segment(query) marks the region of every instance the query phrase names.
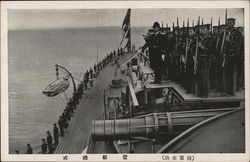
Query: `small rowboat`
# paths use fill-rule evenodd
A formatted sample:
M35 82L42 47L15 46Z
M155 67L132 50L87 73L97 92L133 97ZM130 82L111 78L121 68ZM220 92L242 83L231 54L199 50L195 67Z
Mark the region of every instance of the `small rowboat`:
M69 88L70 82L70 77L68 74L67 76L60 78L54 81L47 86L47 87L41 92L45 95L49 97L53 97L65 91Z

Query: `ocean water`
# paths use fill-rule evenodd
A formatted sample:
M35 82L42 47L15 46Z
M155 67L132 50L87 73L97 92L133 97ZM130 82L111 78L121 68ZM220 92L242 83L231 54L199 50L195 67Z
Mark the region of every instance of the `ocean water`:
M42 90L50 83L56 79L54 64L62 65L72 72L75 77L82 79L84 72L97 61L97 43L98 45L98 58L101 59L108 53L116 49L120 42L121 32L120 27L100 27L97 32L97 28L69 29L38 30L8 31L8 52L9 96L9 153L15 153L15 150L19 150L23 154L26 149L26 144L30 143L33 149L40 149L41 139L46 137L46 130L52 130L53 123L57 122L59 117L65 107L65 99L64 95L53 97L47 97L42 94ZM132 42L137 47L143 44L142 34L146 32L147 28L132 28ZM72 82L66 93L68 97L72 97ZM59 74L65 74L60 71Z

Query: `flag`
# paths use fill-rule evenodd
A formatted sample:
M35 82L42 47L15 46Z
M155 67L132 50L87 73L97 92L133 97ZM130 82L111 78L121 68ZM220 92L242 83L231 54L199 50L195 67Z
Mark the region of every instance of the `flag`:
M130 21L131 9L128 9L125 17L122 24L122 28L121 28L123 32L122 37L122 41L121 39L120 45L121 47L122 42L123 44L124 39L128 39L128 40L125 47L123 48L126 48L127 47L129 51L131 48L131 32L130 27L131 29L130 25Z

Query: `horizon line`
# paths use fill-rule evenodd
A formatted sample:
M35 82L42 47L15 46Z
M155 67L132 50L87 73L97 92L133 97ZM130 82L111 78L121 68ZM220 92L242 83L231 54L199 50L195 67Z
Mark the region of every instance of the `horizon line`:
M90 27L63 27L65 28L56 27L48 28L50 27L46 28L26 28L12 29L8 29L8 31L20 31L35 30L59 30L74 29L86 29L93 28L91 29L95 28L95 29L98 27L94 26L96 27L92 26L88 26ZM102 26L97 28L120 28L122 32L122 28L119 26ZM148 26L135 26L131 28L149 28L152 26L146 27Z

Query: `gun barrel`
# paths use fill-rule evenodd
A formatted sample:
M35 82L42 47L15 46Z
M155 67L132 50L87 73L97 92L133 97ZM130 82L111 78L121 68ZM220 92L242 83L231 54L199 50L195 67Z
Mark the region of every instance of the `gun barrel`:
M128 139L132 137L137 137L142 136L140 137L154 138L159 135L170 136L178 134L191 126L196 124L201 121L218 114L222 112L229 111L226 109L214 109L208 110L196 110L192 111L174 112L154 113L139 117L127 119L107 120L96 120L92 121L92 140L107 140Z

